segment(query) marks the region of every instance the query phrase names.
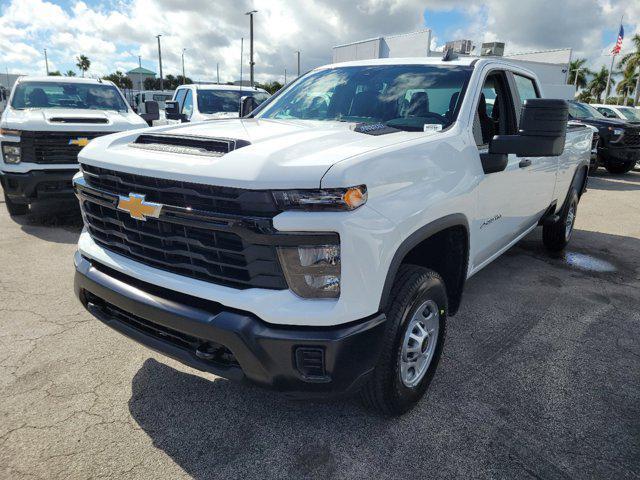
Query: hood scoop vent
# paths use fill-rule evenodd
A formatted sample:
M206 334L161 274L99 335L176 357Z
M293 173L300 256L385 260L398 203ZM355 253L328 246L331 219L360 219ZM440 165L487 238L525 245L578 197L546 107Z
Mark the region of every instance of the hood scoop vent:
M53 117L48 119L50 123L88 124L108 124L108 118L93 118L71 117Z
M197 155L219 157L239 148L250 145L250 142L244 140L224 138L211 138L186 135L171 135L143 134L137 138L135 142L129 144L131 147L164 152L183 154Z

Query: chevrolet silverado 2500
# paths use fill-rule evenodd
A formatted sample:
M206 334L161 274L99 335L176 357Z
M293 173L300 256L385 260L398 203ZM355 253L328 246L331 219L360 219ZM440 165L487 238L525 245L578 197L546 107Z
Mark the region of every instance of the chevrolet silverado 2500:
M82 304L102 322L136 341L198 369L231 379L246 380L298 397L325 397L359 392L366 404L386 414L402 414L421 398L432 379L444 346L447 318L458 310L465 281L541 224L545 246L551 250L562 250L570 239L580 197L585 188L593 131L582 125L568 126L566 101L543 99L534 74L502 59L409 59L350 62L318 68L298 79L246 117L158 128L96 139L80 153L82 171L73 178L85 221L75 258L75 290Z
M21 77L14 86L7 106L0 119L0 178L8 211L12 215L22 215L28 212L30 203L66 198L73 200L72 176L78 171L78 152L94 138L103 135L147 126L145 121L134 113L113 83L94 79L50 77Z

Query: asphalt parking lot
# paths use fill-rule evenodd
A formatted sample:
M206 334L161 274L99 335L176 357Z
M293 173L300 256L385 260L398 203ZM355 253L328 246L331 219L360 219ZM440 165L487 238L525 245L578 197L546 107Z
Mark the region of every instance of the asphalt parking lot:
M74 297L72 256L81 226L75 209L56 216L40 210L17 222L0 206L0 478L363 478L541 478L545 479L640 478L640 172L611 177L603 170L590 179L590 188L580 204L572 246L563 256L551 257L543 251L538 230L469 281L460 313L451 319L444 356L428 395L412 412L396 420L374 416L353 401L306 403L291 401L272 393L203 374L155 354L108 329L84 311Z

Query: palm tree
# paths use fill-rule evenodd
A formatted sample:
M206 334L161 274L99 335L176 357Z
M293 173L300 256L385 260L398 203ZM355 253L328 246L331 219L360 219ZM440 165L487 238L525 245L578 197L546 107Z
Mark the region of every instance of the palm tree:
M576 92L578 88L585 88L587 85L587 75L591 75L594 73L584 66L588 60L584 59L577 59L570 62L569 67L569 73L567 83L572 85L576 84ZM577 85L576 82L576 73L577 75Z
M72 70L68 70L64 75L64 76L69 77L75 77L76 75L76 73Z
M629 65L623 72L623 78L619 82L616 89L616 93L623 95L623 105L626 105L628 96L631 95L636 87L638 80L640 76L633 67L633 65Z
M601 103L601 96L605 89L606 89L608 73L609 73L606 67L602 66L600 71L594 73L592 79L588 85L589 92L597 98L597 103ZM612 87L615 82L613 78L611 78L610 87Z
M85 75L85 72L90 68L91 62L88 57L85 57L87 56L81 54L81 55L76 58L77 61L76 65L82 73L82 77L86 76Z
M618 64L619 68L631 69L633 71L640 69L640 34L635 34L631 40L636 50L623 56ZM640 74L637 78L635 86L634 105L637 106L640 99Z

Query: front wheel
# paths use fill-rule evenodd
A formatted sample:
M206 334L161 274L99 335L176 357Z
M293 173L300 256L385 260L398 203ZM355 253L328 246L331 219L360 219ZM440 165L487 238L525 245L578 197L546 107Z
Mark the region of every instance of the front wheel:
M6 193L4 193L4 198L6 207L11 217L12 216L19 216L26 215L29 210L29 206L26 204L15 203L8 197Z
M573 186L571 188L558 220L552 223L544 224L543 229L543 243L548 250L556 252L564 249L567 245L572 235L576 216L578 203L579 199L577 191Z
M605 163L605 167L608 172L614 174L624 174L629 172L635 167L636 163L634 160L630 162L618 163Z
M444 282L438 273L422 267L411 265L402 265L398 272L391 293L390 302L385 311L387 318L384 343L378 361L371 378L361 391L361 399L366 406L382 414L392 416L403 414L415 405L424 395L434 375L441 356L446 332L447 298Z

